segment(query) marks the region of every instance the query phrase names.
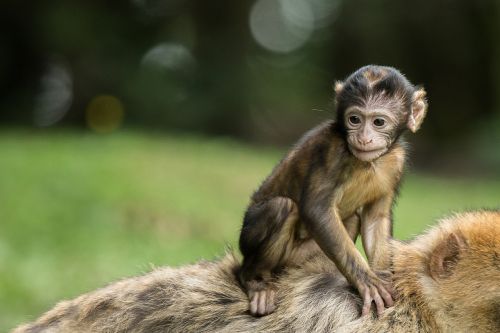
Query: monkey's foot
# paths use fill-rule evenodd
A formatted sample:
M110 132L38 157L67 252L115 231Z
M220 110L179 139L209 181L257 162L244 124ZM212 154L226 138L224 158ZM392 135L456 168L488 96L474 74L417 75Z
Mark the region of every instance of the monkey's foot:
M264 283L255 281L251 281L247 284L253 287L248 288L249 303L249 307L250 313L254 316L264 316L269 314L273 312L276 308L275 304L275 300L276 290L268 285L264 285Z

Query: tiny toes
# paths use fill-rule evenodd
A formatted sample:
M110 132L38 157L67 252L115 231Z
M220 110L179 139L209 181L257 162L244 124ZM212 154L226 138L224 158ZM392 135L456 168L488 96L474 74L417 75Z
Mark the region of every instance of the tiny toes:
M266 289L248 290L249 304L249 311L251 315L256 316L265 316L271 313L275 310L276 306L275 305L276 291L270 287Z
M261 316L266 314L266 292L264 291L260 291L259 294L258 310L258 314L261 315Z
M258 297L258 293L254 293L251 299L250 304L250 310L251 314L257 314Z

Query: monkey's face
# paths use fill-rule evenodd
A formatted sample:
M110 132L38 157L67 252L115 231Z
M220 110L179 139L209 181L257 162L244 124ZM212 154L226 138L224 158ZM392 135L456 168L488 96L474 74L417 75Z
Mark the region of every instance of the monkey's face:
M342 125L342 132L346 134L346 141L351 153L360 160L368 162L375 160L386 152L406 127L414 133L418 130L425 116L427 109L426 94L423 88L416 88L397 70L390 67L369 65L360 69L347 78L345 82L337 82L335 86L337 109L337 122Z
M347 141L349 149L353 155L361 161L370 162L376 159L388 151L393 142L399 121L396 118L393 113L386 109L382 108L372 108L368 107L352 106L347 109L344 116L344 120L347 136Z

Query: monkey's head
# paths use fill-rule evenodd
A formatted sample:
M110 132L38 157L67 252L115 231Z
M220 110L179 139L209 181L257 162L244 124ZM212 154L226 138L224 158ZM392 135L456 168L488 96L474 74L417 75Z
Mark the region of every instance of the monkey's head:
M424 304L428 304L430 311L443 327L442 332L500 332L500 210L485 210L456 214L444 219L436 226L407 244L403 244L394 262L395 280L399 281L395 287L401 294L402 299L412 298Z
M361 68L349 76L345 81L336 83L335 87L336 97L337 125L345 138L350 152L360 160L369 162L376 159L388 151L392 145L406 129L416 132L421 125L427 111L426 93L424 89L415 87L397 70L391 67L370 65Z

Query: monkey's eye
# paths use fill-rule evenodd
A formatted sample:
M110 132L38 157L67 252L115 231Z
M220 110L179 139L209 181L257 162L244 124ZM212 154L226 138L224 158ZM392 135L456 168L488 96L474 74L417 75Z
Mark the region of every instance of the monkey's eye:
M351 124L356 125L360 124L361 122L361 120L359 116L353 115L351 117L350 115L348 119Z
M381 127L385 125L385 120L381 118L376 118L373 122L374 125L378 127Z

